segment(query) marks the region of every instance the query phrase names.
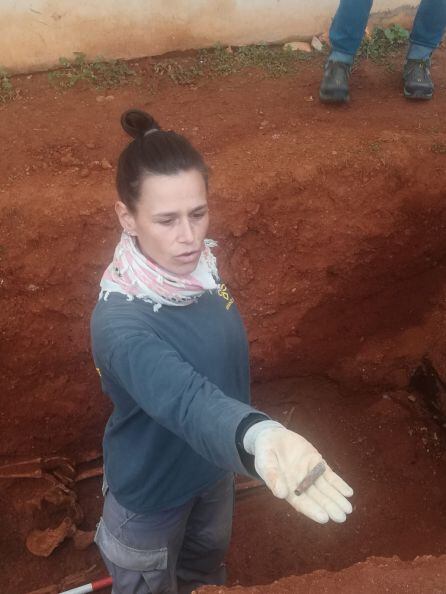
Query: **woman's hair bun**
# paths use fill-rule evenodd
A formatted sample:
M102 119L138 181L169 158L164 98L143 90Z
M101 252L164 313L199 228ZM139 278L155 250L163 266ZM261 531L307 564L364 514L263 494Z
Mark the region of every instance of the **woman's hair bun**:
M121 123L123 130L133 138L142 137L146 133L152 130L160 129L160 127L153 117L149 114L141 110L136 109L132 109L123 113L121 117Z

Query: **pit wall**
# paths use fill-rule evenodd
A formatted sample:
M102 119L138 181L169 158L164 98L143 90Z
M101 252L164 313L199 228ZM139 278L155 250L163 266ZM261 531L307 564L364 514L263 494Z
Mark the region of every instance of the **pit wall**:
M262 42L276 42L291 39L304 39L327 30L331 19L337 8L338 0L254 0L163 0L98 0L92 3L75 0L3 0L0 4L0 46L1 66L12 72L23 72L48 69L56 65L60 56L70 57L74 51L82 52L91 58L102 56L106 58L120 57L129 59L144 56L158 55L167 52L211 46L216 43L239 45ZM381 13L384 18L411 14L417 2L407 2L401 10L402 0L376 0L374 4L374 11Z

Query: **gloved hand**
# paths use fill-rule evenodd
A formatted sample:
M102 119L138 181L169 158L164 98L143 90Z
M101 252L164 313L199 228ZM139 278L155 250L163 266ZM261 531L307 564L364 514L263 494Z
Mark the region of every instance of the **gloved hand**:
M351 503L345 498L353 495L353 490L336 474L326 465L326 471L305 492L300 495L295 494L296 487L315 466L322 461L322 456L305 438L274 421L267 420L258 422L248 429L243 439L243 446L246 451L254 456L255 469L275 496L285 500L295 509L318 523L326 523L331 519L336 522L345 522L347 514L352 512Z

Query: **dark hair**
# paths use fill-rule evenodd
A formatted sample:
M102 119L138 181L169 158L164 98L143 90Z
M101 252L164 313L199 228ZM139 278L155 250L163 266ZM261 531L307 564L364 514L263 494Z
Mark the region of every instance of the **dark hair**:
M132 109L123 113L121 117L122 128L134 139L122 152L119 158L117 172L117 189L121 200L131 211L135 210L140 194L141 184L146 176L155 175L172 175L183 171L196 170L202 174L207 188L208 171L202 156L185 137L172 131L164 131L150 114L140 110Z

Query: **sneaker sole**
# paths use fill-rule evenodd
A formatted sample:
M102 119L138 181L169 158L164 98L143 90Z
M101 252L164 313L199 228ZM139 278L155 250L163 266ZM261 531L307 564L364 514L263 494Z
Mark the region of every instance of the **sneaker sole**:
M345 95L346 94L339 95L341 94L325 94L322 92L319 93L319 98L321 102L326 103L347 103L351 100L349 94Z
M422 92L415 92L411 93L407 91L404 88L404 95L407 99L418 100L429 100L433 97L433 93L427 94L426 94Z

